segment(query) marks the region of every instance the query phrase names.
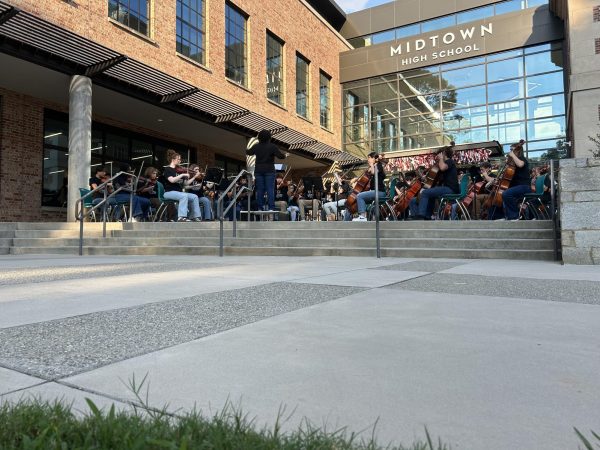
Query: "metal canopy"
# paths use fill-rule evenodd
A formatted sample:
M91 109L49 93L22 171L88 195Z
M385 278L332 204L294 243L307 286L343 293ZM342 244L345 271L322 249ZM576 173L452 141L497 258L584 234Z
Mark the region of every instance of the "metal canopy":
M305 147L315 144L317 141L313 139L308 136L293 130L288 129L277 134L274 138L275 139L287 145L290 150L296 150L298 149L309 150Z
M178 101L178 103L212 116L215 123L228 122L246 115L251 114L248 110L203 90L199 90L199 91Z
M311 151L315 154L315 159L320 158L326 158L332 155L334 155L340 152L340 150L323 143L316 142L307 149Z
M113 60L121 55L116 52L48 22L30 14L13 7L5 2L0 1L0 11L2 19L0 23L0 36L7 38L32 47L49 55L84 68L95 66L104 62Z
M247 130L257 133L264 129L270 131L274 135L287 130L287 127L279 123L258 114L252 112L242 117L236 118L230 122L237 125Z

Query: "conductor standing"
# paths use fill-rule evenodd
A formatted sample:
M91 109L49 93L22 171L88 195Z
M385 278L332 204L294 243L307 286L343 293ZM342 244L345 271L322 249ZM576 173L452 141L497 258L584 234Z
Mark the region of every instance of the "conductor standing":
M258 143L246 149L246 155L256 156L256 161L254 174L256 186L257 202L259 210L265 210L265 205L264 194L267 193L268 205L268 211L275 211L275 171L274 158L284 159L288 155L281 152L278 147L271 142L271 133L267 130L261 130L258 135Z

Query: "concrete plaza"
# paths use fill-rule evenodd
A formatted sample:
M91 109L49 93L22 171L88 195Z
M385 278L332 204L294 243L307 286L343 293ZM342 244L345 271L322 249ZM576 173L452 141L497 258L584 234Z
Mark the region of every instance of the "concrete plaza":
M87 396L103 407L114 403L125 409L133 398L127 381L148 376L150 405L180 412L196 407L208 415L221 409L228 399L256 419L256 426L273 425L282 405L289 416L284 428L295 429L304 417L331 430L344 426L369 438L375 423L378 443L408 443L424 437L424 426L454 449L512 450L517 449L577 449L579 442L572 428L600 430L600 266L562 266L556 263L527 261L327 257L120 257L0 256L0 401L15 401L23 397L62 398L84 411Z

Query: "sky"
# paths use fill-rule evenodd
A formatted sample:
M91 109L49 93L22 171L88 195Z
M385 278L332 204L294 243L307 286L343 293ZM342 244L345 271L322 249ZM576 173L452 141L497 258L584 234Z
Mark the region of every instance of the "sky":
M376 6L382 4L391 2L393 0L335 0L338 5L347 13L352 12L370 7Z

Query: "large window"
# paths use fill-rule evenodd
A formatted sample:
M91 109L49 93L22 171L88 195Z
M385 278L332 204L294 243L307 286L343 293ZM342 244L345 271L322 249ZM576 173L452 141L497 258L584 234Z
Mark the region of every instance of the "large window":
M331 79L328 75L321 71L320 72L320 80L319 84L320 100L320 125L326 129L330 129L331 113Z
M349 42L356 48L373 45L409 37L466 23L512 12L524 9L537 7L548 4L549 0L505 0L492 5L484 6L436 18L416 24L412 24L368 35L349 39Z
M201 64L205 64L205 23L204 0L177 0L177 17L176 26L177 52L190 58Z
M449 63L439 66L426 67L389 75L348 83L343 86L343 141L345 151L408 151L442 145L454 140L457 144L494 140L506 145L525 138L530 157L538 157L548 152L548 141L558 142L565 139L565 105L562 49L560 43L551 43Z
M108 13L109 17L142 34L148 36L150 35L150 0L109 0L108 5L109 6Z
M97 166L106 167L110 175L118 172L119 165L124 162L128 162L137 173L142 169L153 166L160 170L169 163L166 159L167 149L171 148L182 154L184 162L196 162L196 155L181 145L160 140L147 136L93 122L92 127L91 156L91 176ZM44 144L42 206L66 206L68 158L68 115L46 109L44 116Z
M225 32L225 74L227 78L243 86L247 86L248 82L247 51L247 16L230 3L226 3Z
M266 74L267 82L266 84L267 98L272 101L280 105L284 105L284 79L283 42L273 34L267 32L266 39Z
M309 84L309 61L298 54L296 56L296 110L297 114L305 118L309 119L309 91L310 93Z

